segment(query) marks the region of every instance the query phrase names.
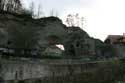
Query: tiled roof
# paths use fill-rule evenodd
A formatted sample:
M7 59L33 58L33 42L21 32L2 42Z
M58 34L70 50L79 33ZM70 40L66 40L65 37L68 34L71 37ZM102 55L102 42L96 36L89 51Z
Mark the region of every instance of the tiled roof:
M112 44L117 43L125 43L125 37L122 35L108 35L108 36L105 41L108 40L110 40L111 45Z

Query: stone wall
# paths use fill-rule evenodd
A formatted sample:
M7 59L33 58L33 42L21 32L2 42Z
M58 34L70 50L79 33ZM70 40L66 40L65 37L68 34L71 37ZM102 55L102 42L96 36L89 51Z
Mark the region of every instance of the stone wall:
M31 61L18 60L12 61L14 60L9 61L5 60L3 61L1 61L0 66L1 70L0 72L0 76L2 80L19 80L34 79L50 77L56 76L60 76L71 75L81 73L84 71L88 70L95 67L96 65L92 63L87 63L87 64L81 61L73 60L41 60L37 61L29 60ZM92 66L93 64L94 66L94 67Z

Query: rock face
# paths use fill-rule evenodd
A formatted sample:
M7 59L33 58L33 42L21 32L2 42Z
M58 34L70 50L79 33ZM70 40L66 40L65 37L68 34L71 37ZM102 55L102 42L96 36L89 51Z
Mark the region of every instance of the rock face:
M89 36L87 33L78 27L67 27L67 33L68 33L67 37L68 37L65 44L66 44L66 51L67 55L71 55L75 57L84 56L89 55L93 55L95 52L95 43L94 39L93 39L90 37Z
M5 13L7 14L0 14L0 31L2 31L5 33L0 33L1 35L5 35L1 38L0 44L11 48L35 48L40 50L41 54L47 49L45 48L52 46L50 45L55 45L60 44L64 46L65 50L63 54L67 57L75 57L79 58L86 56L96 55L96 45L95 47L96 42L95 42L96 40L92 38L83 30L78 27L66 27L64 24L63 25L61 20L55 17L49 17L38 19L33 19L29 17L21 15L17 15L9 14ZM4 41L3 43L3 40L6 40L6 42Z

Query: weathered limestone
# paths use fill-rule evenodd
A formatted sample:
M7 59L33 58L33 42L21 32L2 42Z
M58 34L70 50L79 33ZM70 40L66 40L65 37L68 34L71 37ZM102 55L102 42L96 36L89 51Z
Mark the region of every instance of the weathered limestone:
M64 55L69 56L75 56L80 58L81 56L90 55L94 55L96 54L95 47L95 40L89 36L86 32L78 27L67 27L63 24L61 20L55 17L49 17L38 19L34 19L27 17L22 17L17 15L5 14L6 15L0 14L0 29L3 29L3 31L6 31L6 29L10 29L14 27L18 28L24 32L27 27L28 28L31 28L33 30L38 32L39 34L37 36L39 40L38 39L38 44L34 45L35 46L31 48L36 48L40 50L41 54L42 56L42 54L49 46L58 44L62 44L64 46L65 50ZM9 37L12 35L7 34L9 35L5 36L9 40L5 40L8 42L4 44L8 47L13 47L13 46L13 45L16 40L14 40L12 41L13 38ZM24 48L26 47L22 45L20 45L20 41L17 42L19 42L18 46L14 46L16 48L19 47ZM25 39L29 38L26 34L25 36L28 37ZM32 45L31 41L29 44L28 42L29 46L31 42ZM33 32L31 30L31 32L29 34ZM23 40L26 38L22 39ZM31 38L30 41L32 40ZM23 28L24 30L22 30ZM34 34L36 34L35 32ZM2 42L1 40L0 42ZM23 42L25 42L24 40Z

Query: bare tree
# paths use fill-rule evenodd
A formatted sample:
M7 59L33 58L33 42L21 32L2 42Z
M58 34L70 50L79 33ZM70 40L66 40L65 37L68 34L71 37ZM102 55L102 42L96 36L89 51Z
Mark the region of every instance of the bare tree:
M31 2L30 4L30 8L29 6L32 17L34 17L34 9L35 7L34 2Z
M67 22L68 26L74 26L74 19L72 14L68 14L66 20L66 24Z
M2 10L3 9L2 4L2 0L0 0L0 10Z
M13 9L16 11L17 11L22 8L22 4L21 4L20 0L15 0L15 4Z
M79 27L83 28L84 27L85 19L84 17L80 17L78 13L74 14L76 15L70 14L68 14L66 20L67 25L71 27L72 26Z
M50 16L53 16L58 17L58 13L55 9L51 9L50 14Z
M37 17L38 19L43 12L42 11L42 9L41 4L39 4L38 8Z
M20 1L21 0L0 0L0 10L11 12L17 12L15 13L19 12L17 11L21 9L22 5Z
M51 9L50 14L50 16L54 16L54 9Z
M0 0L0 10L5 10L5 8L6 0Z
M84 23L85 19L84 17L81 17L81 27L83 28L84 27Z

